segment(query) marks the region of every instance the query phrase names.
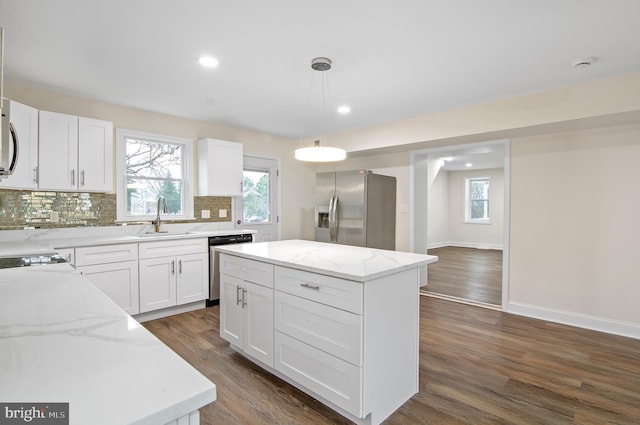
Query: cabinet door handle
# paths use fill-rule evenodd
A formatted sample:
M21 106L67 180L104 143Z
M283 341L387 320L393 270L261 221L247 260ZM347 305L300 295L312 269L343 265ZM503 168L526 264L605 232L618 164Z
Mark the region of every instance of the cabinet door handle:
M33 168L34 175L33 180L33 182L36 184L38 184L39 179L38 166L37 166Z
M321 288L318 286L313 285L306 283L301 283L300 286L306 288L314 290L318 290Z
M85 185L85 170L82 170L80 174L80 185L83 186Z
M242 308L244 309L247 304L245 297L247 290L243 288L242 291Z
M75 184L75 169L72 169L71 172L71 185L74 186Z
M179 260L178 263L178 271L181 275L182 273L182 260Z
M171 274L175 274L175 260L172 260L171 263Z
M241 302L240 294L241 286L237 285L236 294L237 299L236 301L236 305L239 305Z

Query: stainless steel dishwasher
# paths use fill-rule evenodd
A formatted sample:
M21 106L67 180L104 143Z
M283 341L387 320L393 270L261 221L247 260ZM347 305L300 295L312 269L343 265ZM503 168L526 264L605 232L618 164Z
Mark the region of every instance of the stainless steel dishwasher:
M210 306L219 304L220 290L219 265L219 253L215 252L214 246L244 243L249 243L253 242L253 236L250 234L228 234L230 235L213 236L209 238L209 297L206 303L207 307Z

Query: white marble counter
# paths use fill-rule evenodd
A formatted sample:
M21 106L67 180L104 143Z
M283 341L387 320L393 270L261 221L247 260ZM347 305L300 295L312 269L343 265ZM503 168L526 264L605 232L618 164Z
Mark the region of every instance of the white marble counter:
M88 281L65 264L0 270L0 402L70 402L70 425L94 424L99 425L137 424L162 425L196 410L216 399L216 386L123 311Z
M283 240L280 241L233 245L215 246L216 250L222 252L247 258L336 277L362 282L396 273L400 271L428 264L437 261L437 256L335 244L301 240Z
M125 243L141 243L162 240L197 238L235 234L255 234L256 230L240 229L220 229L216 226L196 225L176 225L163 225L163 232L158 234L152 233L153 226L118 226L86 228L35 229L0 232L0 257L4 256L30 254L42 254L54 252L56 249L89 246L105 245Z

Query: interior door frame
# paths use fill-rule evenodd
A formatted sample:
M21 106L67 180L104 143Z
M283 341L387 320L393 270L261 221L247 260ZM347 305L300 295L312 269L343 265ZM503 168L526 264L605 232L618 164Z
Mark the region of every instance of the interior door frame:
M272 187L275 187L276 191L275 196L275 205L277 209L275 216L276 234L277 240L281 240L281 224L280 220L281 212L281 181L280 177L281 161L279 157L259 154L245 154L243 157L243 172L245 168L245 159L249 157L259 159L272 161L276 161L276 169L275 182L271 182ZM237 228L247 227L248 228L257 227L256 225L242 223L242 196L238 196L234 198L233 218L232 216L233 223L235 223ZM271 176L273 181L274 176Z
M504 207L502 277L501 310L506 311L509 298L510 218L510 139L498 140L468 144L452 145L410 152L410 248L411 252L426 253L428 244L427 238L428 218L428 187L427 183L428 169L427 159L429 155L437 152L474 147L480 147L500 144L504 144Z

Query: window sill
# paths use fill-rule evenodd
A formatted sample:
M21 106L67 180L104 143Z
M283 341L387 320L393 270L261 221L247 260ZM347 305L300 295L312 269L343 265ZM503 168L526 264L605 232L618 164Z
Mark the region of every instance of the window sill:
M488 220L466 220L462 223L467 224L475 224L490 225L492 221Z

